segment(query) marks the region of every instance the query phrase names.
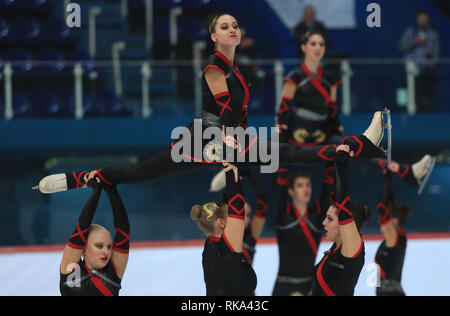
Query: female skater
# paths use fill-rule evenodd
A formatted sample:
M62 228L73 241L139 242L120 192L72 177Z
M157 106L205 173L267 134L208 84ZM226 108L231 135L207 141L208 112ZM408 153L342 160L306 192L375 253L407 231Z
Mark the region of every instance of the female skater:
M267 196L263 189L250 170L242 169L240 172L240 179L247 181L247 182L256 195L257 201L253 217L251 216L252 210L250 204L246 202L245 205L245 210L246 214L245 221L246 227L244 235L244 248L243 250L245 255L249 260L252 265L256 250L255 247L264 227L266 220L266 215L268 207ZM211 187L210 192L220 192L226 187L226 174L223 170L215 176L211 182ZM225 194L222 197L222 201L226 203L227 200Z
M60 266L60 291L63 296L118 296L121 288L121 282L126 269L129 253L129 240L130 228L126 211L118 192L115 187L103 186L99 179L93 178L95 173L90 173L88 179L87 184L93 191L80 216L75 230L64 250L63 256ZM107 192L113 211L116 234L113 243L110 233L100 225L91 224L94 216L101 193L102 187Z
M245 200L241 184L239 179L237 167L224 162L227 171L225 195L227 198L227 203L217 202L208 203L203 206L197 205L191 208L191 218L197 221L197 225L208 237L204 245L203 258L202 262L207 296L252 296L256 287L257 280L256 275L249 261L245 256L243 252L243 242L245 226Z
M288 139L289 143L301 146L309 146L318 145L326 143L340 144L342 140L342 128L339 121L338 111L336 106L337 92L337 87L342 81L340 78L328 69L323 69L320 65L325 53L325 41L320 32L314 31L310 31L303 36L301 48L305 55L305 59L301 66L293 70L284 80L284 84L282 95L281 105L275 118L276 125L289 132ZM290 111L290 104L293 103L292 114Z
M383 234L384 239L377 251L375 261L379 267L381 280L381 284L376 291L377 296L405 296L401 283L402 273L406 251L407 243L407 239L404 228L406 220L411 210L410 205L398 205L395 201L392 185L392 175L401 167L398 163L393 161L383 172L382 190L380 196L379 203L377 207L381 230Z
M325 256L315 268L312 291L313 296L352 296L360 274L364 264L364 243L361 237L360 232L365 221L370 218L370 208L361 206L350 200L346 174L346 170L349 159L355 155L348 146L341 145L337 148L338 154L335 161L336 183L335 203L328 210L326 218L323 223L326 233L326 238L334 243L331 249L325 253Z
M210 27L211 37L217 47L216 53L210 57L204 71L202 83L203 91L203 111L201 120L193 122L170 148L156 156L134 166L112 167L96 170L96 174L108 185L128 183L137 183L188 172L207 165L220 164L225 160L216 153L220 151L232 151L234 161L240 167L257 167L278 162L282 164L308 164L334 161L336 153L334 146L300 147L288 144L272 143L268 140L247 134L236 140L228 129L240 126L246 126L247 106L249 99L248 84L233 61L236 48L240 44L241 35L238 23L235 18L229 15L220 15L213 20ZM379 157L378 146L383 135L383 121L381 112L376 112L371 125L363 135L350 137L346 139L345 143L351 146L356 155L368 158ZM81 187L85 182L86 171L81 171L49 176L41 180L38 187L42 193L53 193ZM275 159L268 161L258 156L256 162L252 162L254 149L262 148L273 154L279 149L279 160ZM203 131L210 127L218 129L222 139L218 142L214 139L203 139ZM200 140L200 148L196 147Z

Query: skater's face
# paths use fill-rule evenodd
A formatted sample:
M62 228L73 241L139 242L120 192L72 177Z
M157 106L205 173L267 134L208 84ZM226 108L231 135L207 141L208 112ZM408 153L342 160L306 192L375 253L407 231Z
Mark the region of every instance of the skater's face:
M112 253L112 239L110 233L106 230L97 230L90 232L85 250L85 260L88 266L96 270L101 270L107 265L110 260Z
M325 53L325 41L322 35L318 34L314 34L309 37L309 38L307 42L300 47L305 55L305 59L308 60L316 62L320 62L323 57Z
M217 19L214 29L214 31L211 35L211 39L215 42L217 48L226 47L236 47L240 44L242 35L239 25L235 18L229 15L223 15Z
M311 182L310 178L306 177L297 177L294 182L293 187L289 189L289 193L295 203L303 204L307 204L310 202L312 191Z
M340 240L340 234L338 218L337 214L337 210L335 206L331 206L328 210L327 215L325 219L322 223L326 232L326 239L332 242L339 242Z

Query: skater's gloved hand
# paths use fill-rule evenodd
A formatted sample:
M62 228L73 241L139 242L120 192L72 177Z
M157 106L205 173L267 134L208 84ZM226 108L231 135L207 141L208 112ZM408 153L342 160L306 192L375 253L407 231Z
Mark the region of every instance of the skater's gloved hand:
M222 129L222 136L223 142L227 145L225 146L232 147L233 149L237 149L238 148L237 141L234 137L230 136L226 136L225 130L225 126L223 126Z
M341 165L345 165L347 164L349 159L354 156L354 152L352 151L350 151L350 147L347 145L341 145L336 148L337 155L335 160L337 164Z
M276 116L275 117L275 122L276 132L280 134L283 130L284 131L288 130L287 119L284 119L278 115Z
M223 162L224 170L226 172L228 172L232 170L234 174L235 178L235 182L238 183L239 179L239 177L238 168L234 165L231 164L226 161Z
M388 167L389 171L390 171L394 173L398 173L400 170L400 165L396 162L394 161L390 161L392 162L388 164Z
M98 177L96 177L89 180L88 179L87 186L95 190L102 189L103 187L103 185L101 181Z

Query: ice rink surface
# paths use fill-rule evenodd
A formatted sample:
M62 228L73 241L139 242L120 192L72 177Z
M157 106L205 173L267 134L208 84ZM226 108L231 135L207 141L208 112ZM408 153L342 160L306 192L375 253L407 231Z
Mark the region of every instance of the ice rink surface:
M202 247L196 246L184 247L147 248L131 249L129 263L122 285L121 296L205 296L205 290L201 261ZM38 252L36 253L22 253L0 254L0 296L59 296L59 263L63 252ZM403 273L402 285L407 295L412 296L450 296L450 290L450 239L409 240ZM254 262L254 268L258 277L257 296L270 296L272 291L278 268L278 250L276 244L262 244L257 246L257 251ZM355 292L356 296L374 296L377 279L377 273L373 264L376 251L381 241L366 241L365 245L366 253L366 263L362 271ZM319 261L324 251L330 249L331 243L322 243L319 249Z

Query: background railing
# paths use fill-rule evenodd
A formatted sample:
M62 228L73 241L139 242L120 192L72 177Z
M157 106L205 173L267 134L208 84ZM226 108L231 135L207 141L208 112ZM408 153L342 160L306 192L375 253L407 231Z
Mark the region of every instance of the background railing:
M202 78L200 53L195 53L196 59L183 61L163 60L122 61L119 55L124 43L116 42L112 49L113 61L94 61L90 60L72 61L32 61L22 62L6 61L0 65L1 77L0 109L3 117L8 120L24 117L73 117L77 119L92 116L130 116L148 118L153 115L161 116L197 115L201 110L201 78ZM417 85L418 71L413 62L400 59L347 59L345 60L327 60L325 65L341 75L343 82L338 91L338 104L341 110L341 114L347 116L353 113L370 112L385 107L395 112L403 112L414 116L419 110L423 112L441 112L450 110L450 60L443 59L434 67L435 73L425 90ZM255 113L271 115L275 111L281 97L282 80L288 72L299 65L299 59L291 60L259 60L240 62L240 68L252 85L249 109ZM419 88L427 96L429 105L417 103L421 100L415 100Z

